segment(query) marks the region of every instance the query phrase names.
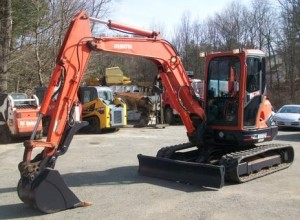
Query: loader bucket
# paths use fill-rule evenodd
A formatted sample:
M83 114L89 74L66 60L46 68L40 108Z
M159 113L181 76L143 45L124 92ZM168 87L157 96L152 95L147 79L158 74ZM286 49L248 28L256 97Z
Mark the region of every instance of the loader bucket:
M61 176L57 170L45 169L33 182L29 182L28 180L24 178L20 180L17 188L19 197L24 203L37 209L45 213L51 213L73 208L85 206L85 203L80 201L76 196L67 186L63 180Z
M199 163L182 161L169 159L165 158L147 156L139 154L138 156L139 164L139 173L143 175L153 177L186 183L196 185L207 187L216 188L222 188L224 184L224 178L225 170L224 166L219 166Z

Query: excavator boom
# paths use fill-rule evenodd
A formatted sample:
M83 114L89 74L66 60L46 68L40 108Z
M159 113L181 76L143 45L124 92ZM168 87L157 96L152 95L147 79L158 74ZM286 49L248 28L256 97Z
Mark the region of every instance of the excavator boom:
M65 184L60 175L54 168L57 158L65 153L69 147L74 134L81 128L87 124L85 122L78 120L78 100L77 93L89 59L91 51L108 52L143 57L156 63L162 79L170 92L175 105L185 119L185 124L188 134L194 135L195 130L195 126L190 115L192 114L203 121L205 117L203 109L198 104L191 94L191 90L189 82L182 64L178 55L170 43L162 39L159 33L144 30L112 22L105 22L95 18L89 18L86 12L80 12L72 20L56 60L56 65L42 103L38 123L40 123L42 116L47 114L49 105L52 109L51 120L46 141L38 141L30 139L24 142L25 149L23 159L19 165L21 177L18 187L18 195L23 202L37 208L43 212L49 213L80 206L84 206L87 204L80 201ZM125 38L93 37L90 26L90 21L101 23L106 25L111 29L126 31L139 36L137 37ZM32 155L35 148L43 149L40 153L34 156ZM175 102L179 97L183 103Z

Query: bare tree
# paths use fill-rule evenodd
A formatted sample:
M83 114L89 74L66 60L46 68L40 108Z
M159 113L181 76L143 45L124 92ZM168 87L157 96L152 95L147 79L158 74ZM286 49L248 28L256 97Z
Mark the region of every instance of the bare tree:
M277 89L279 89L279 79L278 60L277 62L278 57L276 53L276 47L277 43L276 41L276 37L279 33L278 32L279 27L277 22L279 19L274 7L269 0L252 0L251 5L248 16L247 23L247 28L249 35L251 44L253 48L257 48L267 52L268 58L268 75L269 83L271 90L274 86L273 79L274 74L277 78Z
M226 7L222 12L216 14L214 18L214 23L215 27L218 32L219 38L221 41L221 48L219 49L226 50L230 50L234 48L238 48L242 46L241 45L243 34L243 25L244 27L243 20L244 22L243 16L246 12L245 13L246 9L239 1L234 1Z
M0 92L7 92L8 88L7 84L8 74L9 76L8 69L9 60L10 52L10 46L12 34L12 28L11 7L11 0L2 0L0 4L0 16L1 20L0 27L1 32L0 35L0 47L1 51L0 58Z
M214 17L208 17L202 26L203 27L202 29L204 36L204 45L201 45L201 46L204 50L205 51L209 52L210 51L218 51L220 47L221 41L220 36L216 27Z
M300 13L299 15L300 8L300 4L299 0L279 0L280 5L281 9L282 21L282 40L280 46L280 53L283 59L286 75L286 79L289 85L291 101L295 103L298 98L295 93L296 85L296 78L300 76L299 70L300 70L299 58L300 52L299 54L300 44Z
M32 28L25 31L16 39L17 44L15 46L19 48L15 50L12 62L14 63L12 71L15 73L10 78L11 87L16 91L26 91L37 86L45 86L47 85L54 66L56 57L65 35L71 20L75 14L81 10L85 10L92 16L105 16L109 11L109 4L112 0L95 0L91 1L87 0L61 0L39 1L31 0L26 3L32 5L30 13L34 24Z
M189 53L188 48L189 50L189 45L192 39L192 28L190 15L188 12L184 12L181 18L181 22L177 29L175 29L175 33L171 41L179 53L182 58L182 61L185 67L185 68L189 69L190 67L188 56Z

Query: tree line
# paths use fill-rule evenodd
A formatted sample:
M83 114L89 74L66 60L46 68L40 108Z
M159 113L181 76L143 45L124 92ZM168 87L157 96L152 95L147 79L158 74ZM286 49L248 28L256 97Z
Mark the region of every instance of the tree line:
M233 0L222 10L203 20L191 18L189 12L184 12L180 20L170 33L164 33L164 28L162 24L157 25L162 33L174 46L181 57L186 70L193 71L197 78L203 79L204 62L199 57L199 52L225 51L240 48L255 48L263 50L267 56L267 78L270 99L278 108L281 104L290 103L300 103L299 89L300 85L300 39L300 0L253 0L249 3L242 3L237 0ZM34 93L33 88L47 85L55 63L56 56L62 43L66 31L73 16L80 10L87 10L90 16L107 19L111 13L117 13L113 8L114 0L7 0L1 0L0 8L0 92L21 92ZM93 56L85 77L94 76L100 77L106 67L118 66L135 82L152 82L156 70L154 65L143 59L102 53L98 53Z
M300 0L279 0L275 1L265 0L252 0L250 5L243 4L238 1L233 1L224 8L224 9L203 21L195 20L191 20L189 14L185 13L182 17L181 22L175 30L172 41L182 56L183 62L186 68L195 72L198 78L203 78L203 63L196 55L201 51L222 51L231 50L235 48L254 48L262 50L267 54L267 79L270 99L277 108L282 104L293 103L300 103L300 90L298 89L300 85L300 49L300 12Z

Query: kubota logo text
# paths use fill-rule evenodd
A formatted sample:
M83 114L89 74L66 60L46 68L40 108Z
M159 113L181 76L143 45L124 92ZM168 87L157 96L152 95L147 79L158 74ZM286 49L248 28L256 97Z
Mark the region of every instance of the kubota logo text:
M132 47L133 49L132 44L114 44L114 48L117 49L132 49Z

